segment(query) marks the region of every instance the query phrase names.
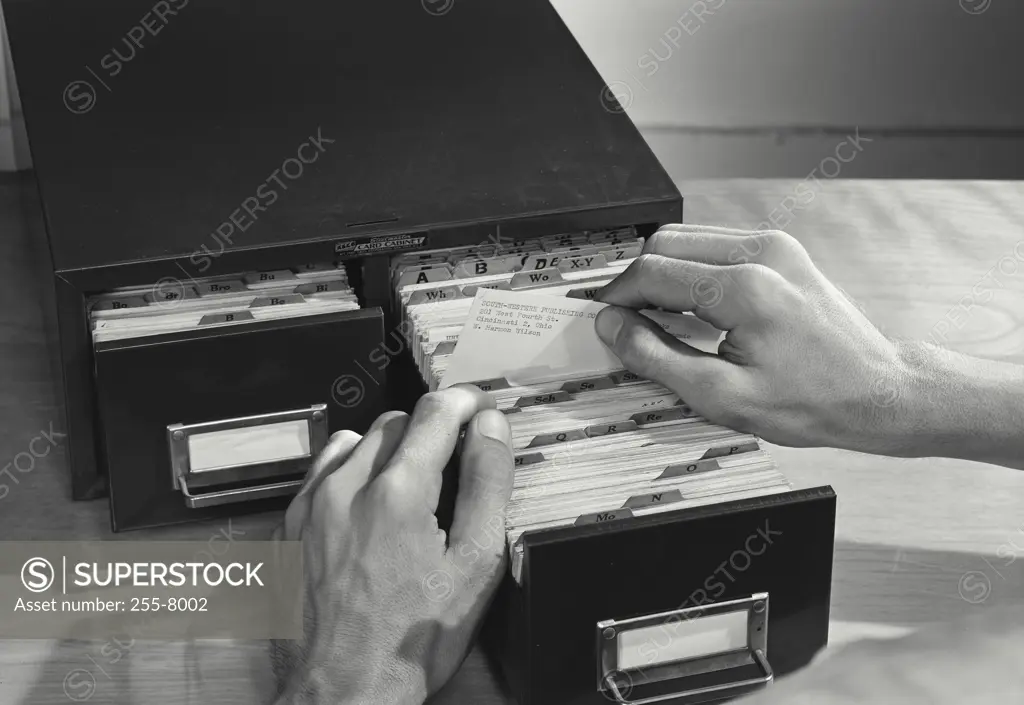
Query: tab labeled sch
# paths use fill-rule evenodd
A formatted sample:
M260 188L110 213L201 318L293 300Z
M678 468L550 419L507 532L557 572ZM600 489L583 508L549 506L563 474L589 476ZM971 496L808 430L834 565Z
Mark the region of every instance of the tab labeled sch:
M571 397L569 393L560 390L560 391L551 392L537 395L533 395L519 398L514 405L521 408L540 405L570 401Z

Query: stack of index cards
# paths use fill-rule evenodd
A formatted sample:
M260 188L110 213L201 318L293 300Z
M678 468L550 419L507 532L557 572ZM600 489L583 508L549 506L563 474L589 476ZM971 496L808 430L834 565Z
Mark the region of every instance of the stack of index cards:
M359 304L343 266L331 263L305 265L299 268L247 273L234 277L164 279L155 285L126 288L93 296L88 303L93 343L211 327L235 326L258 320L289 318L357 309Z
M599 522L786 491L792 487L756 437L713 424L696 414L676 393L627 371L596 335L593 318L604 305L590 299L641 252L637 240L589 246L591 234L560 242L580 249L555 252L545 242L519 243L524 250L506 254L509 270L472 277L460 275L475 271L473 250L426 253L417 263L403 262L394 267L395 294L411 341L416 364L428 388L439 389L458 383L473 383L489 392L508 417L513 433L516 473L505 525L514 576L519 580L521 567L519 542L524 533L556 527ZM681 340L707 352L716 352L722 333L691 315L646 310L645 314ZM573 267L576 251L593 258L595 246L601 253L624 252L594 266ZM496 258L480 255L489 269ZM547 275L544 281L530 279L529 275Z

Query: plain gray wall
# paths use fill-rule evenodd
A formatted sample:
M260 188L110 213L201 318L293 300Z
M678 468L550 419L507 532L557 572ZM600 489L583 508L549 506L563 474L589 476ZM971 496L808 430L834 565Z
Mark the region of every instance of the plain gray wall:
M729 128L858 125L863 128L1024 128L1024 92L1019 88L1024 64L1024 3L1019 0L963 0L966 6L990 4L981 14L970 15L956 0L605 0L553 0L555 5L606 81L623 83L634 96L628 111L639 127L660 126Z

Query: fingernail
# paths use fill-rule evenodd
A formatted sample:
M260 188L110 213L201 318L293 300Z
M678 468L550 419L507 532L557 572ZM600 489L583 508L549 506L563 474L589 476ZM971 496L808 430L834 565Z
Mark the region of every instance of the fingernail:
M477 428L482 435L507 445L511 444L511 430L508 422L504 414L496 410L484 410L479 413L476 418Z
M595 322L596 330L603 342L610 347L614 345L621 330L624 324L624 319L621 313L613 307L609 306L599 312Z

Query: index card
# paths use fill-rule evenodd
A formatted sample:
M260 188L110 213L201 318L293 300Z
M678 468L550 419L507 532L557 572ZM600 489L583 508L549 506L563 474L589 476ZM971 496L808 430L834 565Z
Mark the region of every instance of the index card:
M439 388L443 389L454 384L505 377L510 384L522 386L547 382L555 379L614 371L622 368L622 363L600 340L594 326L595 317L607 304L581 299L573 299L521 291L480 289L477 293ZM646 311L644 313L687 343L706 350L713 343L715 347L721 332L691 315Z

